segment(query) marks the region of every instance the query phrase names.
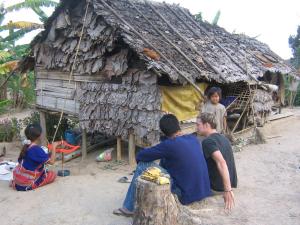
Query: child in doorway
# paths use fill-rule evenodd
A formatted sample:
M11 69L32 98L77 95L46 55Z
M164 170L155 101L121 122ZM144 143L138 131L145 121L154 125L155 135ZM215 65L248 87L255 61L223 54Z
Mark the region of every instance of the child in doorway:
M202 113L211 113L215 115L217 124L217 129L216 127L217 132L222 133L226 133L227 124L226 122L226 118L227 114L224 105L223 105L219 103L220 101L222 92L220 88L216 87L211 87L208 91L207 93L208 101L204 104L202 109Z
M56 173L53 171L49 171L45 169L45 164L54 164L56 155L55 152L56 148L59 143L53 143L53 147L51 156L49 156L39 144L42 132L42 128L37 124L31 124L26 127L25 132L26 139L23 144L24 144L18 159L19 165L13 170L13 179L11 183L12 187L18 191L25 191L32 190L45 185L53 182L56 177Z

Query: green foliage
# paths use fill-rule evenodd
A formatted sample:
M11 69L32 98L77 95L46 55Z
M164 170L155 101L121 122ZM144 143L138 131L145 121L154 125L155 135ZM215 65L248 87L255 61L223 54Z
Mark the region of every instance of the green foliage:
M6 9L8 12L17 11L26 8L28 9L32 9L39 17L39 19L43 22L45 22L47 20L47 16L43 10L42 11L41 7L53 7L57 6L58 3L56 1L46 0L25 0L24 2L18 3L6 8Z
M296 106L300 106L300 84L298 87L297 93L295 97L294 105Z
M297 29L297 34L294 36L290 36L288 41L289 43L289 45L292 50L293 57L290 60L290 61L294 67L300 71L300 24ZM300 106L300 84L298 87L297 93L295 97L294 105L299 106ZM287 97L289 97L288 95Z
M11 53L7 52L9 51L0 50L0 62L4 62L8 60L11 56Z
M28 55L29 51L28 45L24 45L16 46L16 42L26 34L34 30L43 28L42 24L23 21L18 21L16 22L10 21L6 24L2 24L5 17L6 13L20 10L24 8L31 9L39 16L41 21L43 22L47 19L47 15L45 13L42 9L42 7L52 7L57 5L57 1L45 0L24 0L23 2L4 8L3 4L0 4L0 31L8 31L9 35L5 37L0 37L0 76L0 85L9 78L8 85L12 90L14 98L13 106L19 106L23 105L23 101L30 103L34 100L34 89L33 74L28 75L24 74L21 75L17 74L12 74L15 76L9 76L16 70L18 62L24 56ZM6 85L0 88L5 88L5 91L1 90L0 95L0 99L5 99L7 91Z
M200 12L194 15L195 19L199 22L203 22L202 13Z
M12 101L10 100L3 100L5 101L0 101L0 114L6 113L9 106L10 107L12 103Z
M39 112L35 111L33 112L32 112L30 116L25 118L26 119L23 119L22 123L23 127L25 127L29 125L30 124L39 124L40 122L40 117Z
M1 25L5 17L6 12L6 8L5 10L4 6L2 2L0 5L0 23Z
M215 16L212 22L212 25L215 26L217 25L220 18L221 12L219 9Z
M5 119L0 120L0 142L10 142L14 140L15 139L20 137L21 123L16 118L8 119L7 118Z
M28 75L24 76L18 76L20 75L13 76L8 84L9 89L11 89L12 94L15 95L18 93L20 93L23 95L24 99L24 105L22 106L26 106L26 104L30 104L35 102L35 97L36 99L35 93L34 86L35 88L34 73L32 72L31 71Z
M221 12L219 9L215 16L211 24L215 26L216 24L217 26L221 13ZM198 12L198 13L194 15L195 20L199 22L203 22L204 20L202 14L202 12Z
M300 69L300 26L298 26L297 33L295 36L290 36L289 39L289 45L292 50L293 56L292 60L291 58L291 63L298 69Z
M57 125L59 121L59 115L56 115L46 114L46 121L47 133L47 137L48 141L52 141ZM58 130L55 141L58 141L64 138L64 133L66 130L73 129L76 125L76 123L72 120L64 118L63 117L61 125ZM39 112L33 112L30 116L30 117L25 118L22 122L22 124L24 128L28 125L34 123L40 123L40 119Z

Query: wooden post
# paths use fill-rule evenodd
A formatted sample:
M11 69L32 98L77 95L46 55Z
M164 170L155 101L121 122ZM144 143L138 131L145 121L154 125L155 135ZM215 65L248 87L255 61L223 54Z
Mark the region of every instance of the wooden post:
M136 148L135 143L135 136L133 132L134 131L130 131L129 135L128 148L129 162L130 166L134 166L136 165L135 152Z
M40 125L42 129L41 142L42 146L47 146L48 142L47 144L47 137L46 122L46 117L45 112L41 111L39 111L40 117Z
M82 144L81 148L82 152L82 160L86 159L87 151L87 136L86 129L83 129L82 132Z
M121 161L122 159L122 142L121 137L117 137L117 161Z
M179 208L178 207L174 197L171 193L170 189L170 185L158 185L155 183L143 180L139 177L137 181L136 198L136 208L133 220L133 225L153 225L151 224L160 225L178 225Z

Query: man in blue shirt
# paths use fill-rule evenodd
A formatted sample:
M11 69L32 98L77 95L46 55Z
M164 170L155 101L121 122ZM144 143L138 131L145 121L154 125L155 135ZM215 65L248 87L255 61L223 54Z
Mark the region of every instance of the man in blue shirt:
M153 147L144 149L138 153L136 159L138 164L133 178L122 207L114 211L114 214L128 216L133 215L134 209L136 182L137 178L148 168L152 166L160 167L152 161L160 159L161 161L160 165L162 169L169 173L172 182L171 191L178 196L178 198L182 204L186 205L196 201L199 201L211 195L210 184L206 161L203 154L202 147L195 135L183 135L180 128L178 119L173 114L167 114L162 117L160 121L160 128L166 137L166 139L159 144Z

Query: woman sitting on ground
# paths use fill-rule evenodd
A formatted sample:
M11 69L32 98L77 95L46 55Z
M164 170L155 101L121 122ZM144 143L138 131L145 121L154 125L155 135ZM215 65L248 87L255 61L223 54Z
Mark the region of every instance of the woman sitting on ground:
M58 143L53 143L53 148L51 151L51 155L49 158L49 154L44 151L42 147L38 145L40 143L40 139L42 132L40 125L35 124L31 124L26 127L25 131L25 135L27 139L24 141L24 145L19 156L18 161L19 162L18 166L14 169L13 174L12 187L18 191L23 191L32 190L45 185L53 182L56 177L56 173L53 171L49 171L45 169L45 165L48 164L54 165L56 156L55 151Z

